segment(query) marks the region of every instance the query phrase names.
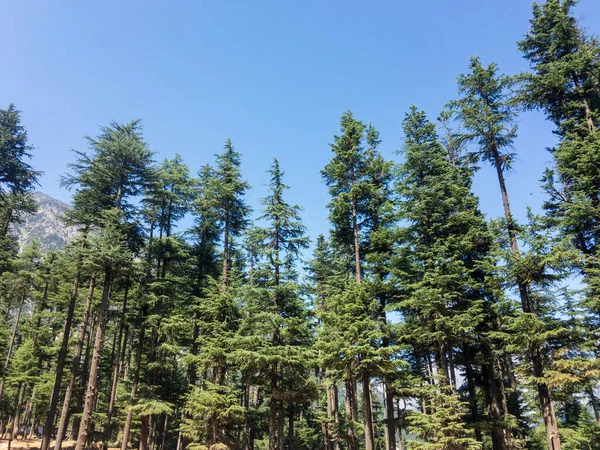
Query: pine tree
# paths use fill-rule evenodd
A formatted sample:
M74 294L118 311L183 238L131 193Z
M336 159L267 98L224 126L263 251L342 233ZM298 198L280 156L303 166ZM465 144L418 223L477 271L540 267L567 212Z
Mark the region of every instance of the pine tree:
M11 103L7 110L0 109L0 274L8 268L8 262L16 254L16 247L9 233L10 225L19 222L23 214L35 212L36 206L31 196L31 192L37 184L40 172L34 170L27 161L31 156L32 147L28 143L27 133L21 122L21 112Z
M454 357L456 348L462 349L473 345L484 320L491 320L486 313L484 276L490 265L489 246L492 239L478 206L478 200L470 191L472 170L450 158L438 139L434 124L413 106L403 122L405 138L404 161L400 168L398 190L401 197L400 218L407 222L401 254L402 265L410 269L401 269L398 281L401 285L402 299L399 305L404 317L401 335L435 371L427 375L425 384L417 388L417 396L428 404L425 414L413 413L410 417L411 427L429 444L411 444L417 448L421 445L438 448L475 448L479 446L464 423L465 405L457 394ZM499 422L503 419L499 414L489 414L494 421L492 436L495 448L506 448L505 431ZM488 350L486 364L493 367L494 361Z
M470 73L458 77L459 92L462 97L451 104L465 131L463 139L476 145L472 153L474 157L490 163L496 171L500 189L505 216L505 223L515 270L515 280L518 288L522 310L526 314L536 314L535 305L531 299L530 284L525 273L518 268L521 257L517 236L518 231L510 206L504 174L511 166L514 156L511 150L517 131L515 120L516 115L515 98L512 91L516 80L507 76L497 74L498 68L494 63L485 68L477 58L472 58L470 65ZM538 395L546 428L549 449L560 450L560 441L557 422L550 389L544 379L544 365L540 347L532 346L529 355L533 362L534 375L538 380L537 387Z
M356 378L360 375L363 391L363 416L365 432L365 446L367 450L374 450L374 428L371 404L371 377L380 374L388 349L382 349L378 344L383 334L379 321L381 313L370 287L363 285L365 256L370 232L377 229L373 207L381 196L381 190L385 185L382 179L378 180L371 168L377 163L376 147L379 139L374 128L368 127L354 118L351 112L345 112L340 119L341 135L335 137L332 146L333 156L321 173L328 186L332 198L328 206L330 210L330 220L333 226L332 237L336 245L347 257L351 264L354 281L349 283L346 290L339 296L332 296L323 319L324 326L341 327L345 336L345 342L339 342L340 348L334 349L331 343L324 352L335 358L344 347L346 367L343 372L346 384L346 396L349 401L348 410L352 417L349 430L349 445L352 450L357 448L358 442L353 423L358 419L357 411ZM355 321L362 325L348 329L347 324ZM347 345L353 348L350 352Z
M201 187L195 209L201 214L198 232L202 231L200 238L205 239L200 250L205 251L210 258L207 262L211 263L215 234L220 235L222 244L220 279L219 283L204 270L204 262L196 268L203 270L198 277L201 295L195 308L196 312L194 339L197 344L197 355L190 358L193 367L212 372L211 381L205 379L201 385L193 387L187 398L185 409L187 415L182 422L182 433L190 439L205 441L207 450L229 445L233 426L242 421L244 409L235 405L239 396L238 388L232 384L227 362L241 321L240 300L241 267L235 265L235 238L239 237L247 227L250 210L243 197L250 186L242 180L240 168L241 162L240 154L234 148L229 138L225 144L223 153L216 156L215 168L206 167L201 173ZM196 425L198 420L202 420L206 427Z
M139 390L145 395L139 395L133 410L142 416L140 449L154 448L157 432L149 433L158 419L164 424L173 413L172 406L183 388L180 368L177 362L179 355L178 344L182 342L188 328L185 308L181 301L184 297L183 280L187 271L188 251L186 244L177 236L173 234L173 230L179 220L183 218L188 209L191 195L188 169L177 154L172 160L165 160L155 171L152 184L144 201L145 214L149 223L149 237L147 244L146 272L148 277L143 281L147 288L147 292L145 321L150 335L150 341L145 366L146 377ZM109 407L105 429L106 440L110 437L109 421L112 412ZM117 375L118 371L114 369L111 403L116 392ZM163 424L160 433L165 433Z
M287 204L283 193L289 188L283 182L279 162L275 159L269 171L271 177L268 196L263 199L263 214L258 218L266 224L253 232L257 235L258 263L253 270L253 281L252 292L247 302L247 308L251 310L248 319L249 333L264 341L252 356L264 363L257 369L266 374L265 391L270 392L269 413L269 450L282 450L284 446L283 426L286 402L290 426L294 425L294 408L310 398L310 383L308 379L308 364L311 358L310 345L311 337L309 325L309 315L300 296L295 265L303 249L307 248L308 242L300 216L300 206ZM244 360L247 354L243 351L239 359ZM288 432L289 440L294 438L292 431ZM287 446L294 446L289 441Z
M107 226L116 239L114 248L106 242L108 256L103 255L104 249L97 248L98 256L101 260L105 256L112 262L103 264L104 277L103 284L103 292L95 338L94 353L90 370L84 410L78 437L77 450L82 450L86 444L92 412L94 407L93 401L97 387L97 374L102 352L112 285L118 272L117 256L109 252L117 252L126 234L129 248L136 247L135 232L131 226L126 226L117 231L117 222L123 221L121 215L130 216L134 211L128 200L131 196L139 195L148 182L148 171L152 161L152 155L143 139L139 120L123 125L115 123L101 129L101 134L96 138L87 137L90 147L90 154L77 151L78 161L70 166L72 173L63 179L64 186L77 188L74 198L75 213L73 218L84 224L93 224L100 228ZM49 417L55 413L51 408L47 423L52 423ZM123 255L123 261L129 257L127 251ZM57 380L60 384L60 377L57 371ZM43 440L49 443L49 435ZM120 232L122 237L117 238Z
M600 310L600 288L598 244L600 240L600 153L598 149L600 144L597 126L600 115L600 44L595 36L588 36L571 12L576 2L552 0L541 4L534 4L530 30L518 44L525 58L530 64L532 73L525 75L524 99L527 106L542 110L555 125L559 141L550 151L553 157L553 167L547 169L542 182L548 198L544 205L548 218L547 224L555 229L563 239L570 241L580 254L573 258L572 266L581 273L586 285L586 291L581 307L588 311L586 328L593 334L600 323L597 318ZM594 392L592 387L587 392L595 409L599 407Z
M318 372L318 380L325 397L321 402L323 411L319 411L321 422L321 439L324 450L340 450L343 436L342 425L340 421L338 390L337 383L341 377L338 373L333 372L329 364L328 355L321 351L322 340L328 341L328 330L323 327L321 319L327 310L328 298L343 289L344 284L347 277L345 263L333 250L329 242L325 240L324 235L319 235L313 253L313 258L308 265L310 286L309 292L313 295L313 307L318 320L315 347L318 352L317 359L319 367Z

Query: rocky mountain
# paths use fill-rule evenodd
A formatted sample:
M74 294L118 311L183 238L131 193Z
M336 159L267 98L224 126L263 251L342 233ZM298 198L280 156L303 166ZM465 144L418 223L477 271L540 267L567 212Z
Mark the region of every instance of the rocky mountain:
M57 250L63 247L74 235L77 231L77 227L66 227L60 219L71 207L67 204L41 192L35 192L33 196L38 206L37 213L25 216L23 222L14 226L13 228L21 249L34 240L37 240L42 250Z

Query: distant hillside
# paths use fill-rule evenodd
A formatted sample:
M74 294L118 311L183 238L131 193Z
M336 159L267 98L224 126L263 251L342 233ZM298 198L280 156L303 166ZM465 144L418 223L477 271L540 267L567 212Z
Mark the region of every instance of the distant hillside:
M40 192L35 192L33 195L38 207L38 213L31 215L27 215L22 223L14 226L14 232L19 241L19 245L21 249L34 240L37 240L42 250L59 250L70 240L77 231L76 227L66 227L60 219L64 213L71 209L70 205L60 201Z

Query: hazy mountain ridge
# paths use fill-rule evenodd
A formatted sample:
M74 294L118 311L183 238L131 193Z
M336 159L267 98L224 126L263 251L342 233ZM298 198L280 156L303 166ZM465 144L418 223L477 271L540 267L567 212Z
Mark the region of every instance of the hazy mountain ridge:
M64 214L71 209L71 206L46 194L39 192L34 192L33 196L38 207L37 213L25 216L23 222L13 226L14 233L18 240L21 249L36 239L43 251L54 250L58 250L65 246L78 231L77 227L71 226L72 227L65 226L61 219Z

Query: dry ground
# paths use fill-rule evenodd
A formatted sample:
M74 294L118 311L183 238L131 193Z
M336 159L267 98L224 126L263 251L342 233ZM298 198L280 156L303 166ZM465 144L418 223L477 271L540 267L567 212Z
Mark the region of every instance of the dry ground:
M11 444L11 450L39 450L41 446L41 440L37 439L30 439L32 440L25 439L27 440L13 440ZM61 449L68 450L72 450L75 448L76 440L66 440L62 442ZM8 446L8 442L5 438L0 441L0 450L7 450ZM54 449L54 441L51 441L50 445L50 449ZM110 448L107 450L121 450L116 448Z

